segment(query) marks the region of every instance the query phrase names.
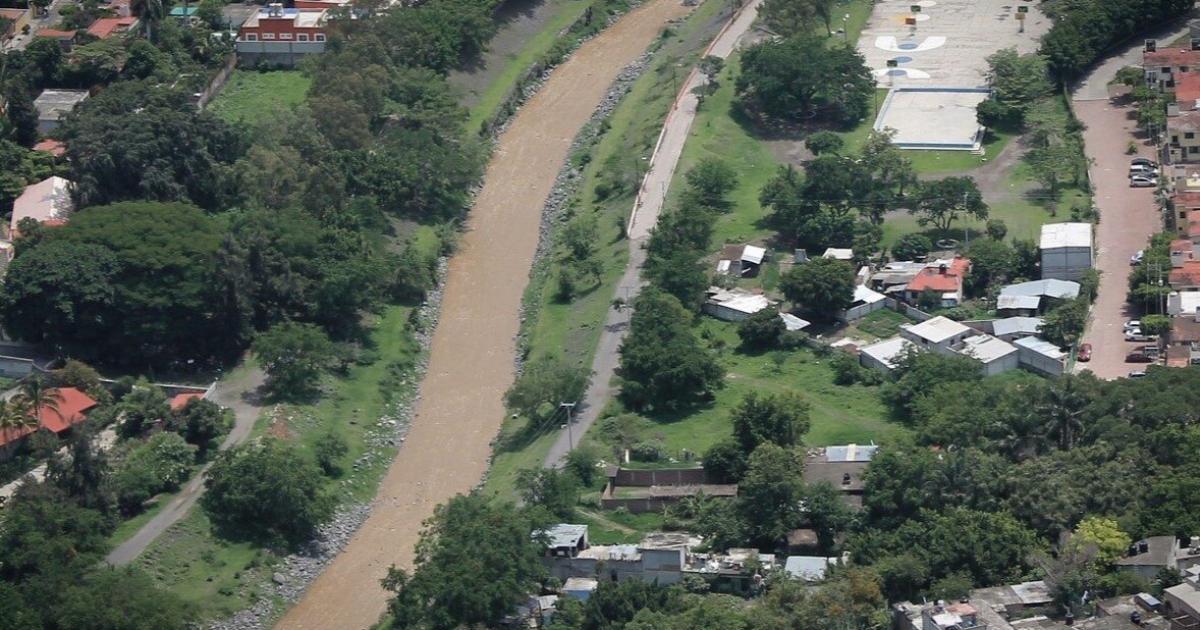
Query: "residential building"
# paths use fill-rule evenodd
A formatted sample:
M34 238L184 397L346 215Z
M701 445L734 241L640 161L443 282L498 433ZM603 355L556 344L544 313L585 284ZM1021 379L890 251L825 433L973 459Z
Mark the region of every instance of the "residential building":
M917 324L902 325L900 329L900 336L910 341L920 348L937 352L947 355L953 354L953 347L968 337L977 334L974 330L958 322L949 319L943 316L938 316Z
M588 531L587 525L567 524L560 523L553 526L541 533L546 537L546 555L549 556L573 558L589 546L587 537Z
M785 572L793 578L809 582L819 582L824 580L829 568L843 563L843 558L818 556L788 556L785 561L784 568Z
M1025 337L1013 341L1013 345L1017 348L1019 365L1037 373L1049 376L1058 376L1064 373L1067 354L1051 342L1035 337Z
M992 320L991 325L992 334L998 338L1010 342L1021 338L1035 336L1039 334L1043 321L1041 317L1025 317L1019 316Z
M1041 273L1043 279L1054 279L1076 281L1080 280L1085 272L1094 266L1093 227L1090 223L1055 223L1043 225L1041 229L1040 249L1041 253Z
M759 269L766 258L767 253L765 248L748 244L746 245L727 245L722 250L717 265L717 272L724 275L731 275L737 277L752 277L758 274Z
M1082 286L1077 282L1055 279L1045 279L1009 285L1002 288L997 300L997 310L1003 316L1030 316L1048 311L1063 301L1072 300L1078 296Z
M10 452L11 447L39 429L44 429L61 436L86 419L87 415L98 403L79 389L71 387L65 387L51 390L58 393L60 400L53 406L44 406L37 410L37 425L19 428L0 429L0 453Z
M0 18L8 20L7 28L0 32L0 40L8 39L21 32L30 25L31 12L27 9L17 8L0 8Z
M853 250L850 248L827 248L825 252L823 253L822 258L840 260L849 262L853 260Z
M1200 309L1200 291L1174 291L1167 295L1167 314L1173 316L1191 316L1196 314Z
M120 36L135 30L139 23L138 17L129 16L127 17L106 17L97 19L87 30L88 33L100 39L106 39L113 36Z
M1013 369L1017 369L1019 365L1018 352L1017 348L1002 340L990 335L981 334L968 337L953 348L957 353L977 360L981 365L981 373L985 376L992 376Z
M172 8L169 13L170 17L178 21L193 24L197 23L199 19L198 15L199 7L185 5L183 6L177 6Z
M1172 630L1181 629L1191 630L1200 627L1200 566L1191 566L1183 572L1183 581L1179 584L1165 589L1163 593L1164 608L1168 611L1164 614L1172 621Z
M1143 56L1143 68L1147 83L1165 90L1174 89L1178 81L1182 79L1183 75L1200 70L1200 51L1183 48L1165 48L1151 52L1145 52Z
M1190 314L1182 315L1171 318L1171 328L1165 338L1166 362L1168 367L1187 367L1191 365L1200 365L1200 306ZM1179 294L1171 294L1193 297L1200 297L1200 292L1194 292Z
M850 322L862 318L870 313L886 307L886 296L873 290L865 285L855 285L853 300L850 307L837 314L836 318L843 322Z
M22 194L14 201L9 230L10 235L15 239L19 234L19 223L27 217L45 225L61 225L66 223L74 209L74 203L70 194L71 182L61 177L53 176L26 187Z
M736 322L741 321L762 310L777 304L761 294L738 288L732 289L725 289L713 286L706 291L706 299L702 306L702 312L722 320Z
M43 135L58 127L63 117L70 112L83 101L87 99L90 94L85 90L68 90L46 89L34 100L34 105L38 113L38 131Z
M875 290L885 293L896 293L902 295L906 286L915 279L918 274L927 267L927 263L910 261L893 261L886 264L872 274L868 281L869 286Z
M876 445L865 445L849 444L846 445L809 449L806 454L803 478L807 484L826 482L841 493L843 502L854 508L862 508L863 476L868 466L878 449Z
M47 153L55 157L62 157L66 152L66 145L62 141L53 139L45 139L36 143L31 150Z
M57 29L43 28L36 31L36 38L51 39L57 41L64 52L70 52L78 40L78 31L74 30L61 30Z
M590 596L598 588L598 580L587 577L571 577L565 581L561 590L563 596L568 597L586 603Z
M869 345L859 349L859 360L861 365L881 371L885 374L889 374L898 367L900 361L907 353L918 351L918 346L907 339L900 337L894 337Z
M1179 111L1178 108L1169 109L1166 124L1166 134L1168 154L1172 163L1192 163L1200 161L1200 138L1197 134L1200 130L1200 110Z
M319 10L324 9L331 10L351 7L351 0L295 0L294 4L294 8L299 9L304 9Z
M240 61L253 64L261 61L293 67L306 55L321 53L325 50L328 10L285 9L281 3L271 3L257 14L246 20L240 27L236 46Z
M1200 536L1193 536L1185 544L1173 535L1148 537L1131 544L1126 555L1114 563L1121 570L1135 573L1149 580L1154 580L1161 569L1168 568L1181 573L1200 564Z
M926 292L931 292L941 297L939 306L948 308L960 305L965 297L963 290L965 279L970 269L970 262L967 258L958 257L948 260L938 260L927 264L904 288L904 299L915 305Z
M1174 105L1182 111L1193 110L1200 108L1200 72L1190 72L1179 75L1175 83L1174 92Z
M169 404L170 407L173 411L181 409L187 405L191 400L195 399L199 400L204 398L204 392L185 392L177 394L170 399Z
M1183 238L1187 238L1195 242L1200 238L1200 202L1200 191L1176 188L1170 197L1175 212L1174 221L1178 235Z

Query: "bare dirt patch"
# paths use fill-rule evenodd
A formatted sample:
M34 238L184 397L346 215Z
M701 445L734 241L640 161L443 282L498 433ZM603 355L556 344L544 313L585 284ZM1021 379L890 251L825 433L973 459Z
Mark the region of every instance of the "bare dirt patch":
M538 239L542 208L573 140L621 70L641 54L669 21L690 11L676 0L652 0L585 44L554 72L538 94L529 100L500 138L468 223L459 253L450 261L440 321L432 341L428 370L410 432L379 489L370 517L351 541L279 623L280 628L358 629L374 625L385 608L387 594L378 583L390 565L409 567L422 524L436 505L477 485L488 465L491 445L504 415L503 393L511 383L520 304Z

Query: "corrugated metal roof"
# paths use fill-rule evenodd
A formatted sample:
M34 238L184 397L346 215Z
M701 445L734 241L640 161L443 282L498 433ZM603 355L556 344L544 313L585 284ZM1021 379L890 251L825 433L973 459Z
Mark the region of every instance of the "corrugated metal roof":
M847 444L849 445L829 446L825 448L826 461L830 462L870 462L878 448L876 445L869 445Z

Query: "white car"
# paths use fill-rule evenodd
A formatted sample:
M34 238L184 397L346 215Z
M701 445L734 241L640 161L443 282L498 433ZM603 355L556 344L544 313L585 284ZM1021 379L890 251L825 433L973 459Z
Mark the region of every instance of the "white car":
M1128 332L1132 330L1140 330L1140 320L1128 320L1124 325L1124 330Z
M1130 371L1127 377L1132 378L1139 378L1144 377L1148 374L1143 370Z
M1132 175L1130 178L1130 187L1158 187L1158 181L1156 177L1145 175Z
M1129 169L1130 175L1136 175L1140 174L1157 176L1159 171L1156 167L1142 164L1132 164Z
M1136 265L1141 263L1144 257L1144 250L1139 250L1136 254L1131 257L1130 262L1130 266Z
M1130 330L1126 330L1124 336L1126 341L1135 342L1148 342L1157 340L1157 335L1145 335L1138 327Z

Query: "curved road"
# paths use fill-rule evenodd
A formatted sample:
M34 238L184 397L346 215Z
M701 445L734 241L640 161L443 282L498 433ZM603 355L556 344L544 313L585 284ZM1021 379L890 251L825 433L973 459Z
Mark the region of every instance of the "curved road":
M645 259L644 247L665 203L668 190L696 115L698 102L693 90L706 82L702 74L693 69L678 94L657 142L628 224L629 259L625 270L614 293L628 302L639 293L643 283L640 272ZM542 463L546 467L557 467L574 445L571 441L573 436L583 436L598 417L608 400L617 393L612 381L619 361L619 347L627 331L632 309L622 308L608 311L591 369L592 377L570 431L562 430ZM725 59L734 51L738 42L753 24L762 0L752 0L733 15L704 53Z
M677 0L650 0L583 45L551 75L540 91L523 106L500 139L469 218L459 251L450 262L439 323L432 340L429 363L411 430L379 489L368 520L277 626L289 629L360 629L376 623L386 607L387 594L379 584L391 564L409 568L421 527L437 505L477 485L488 467L492 442L504 416L503 394L512 382L521 301L537 245L542 209L575 136L589 119L619 72L646 50L668 22L691 11Z

